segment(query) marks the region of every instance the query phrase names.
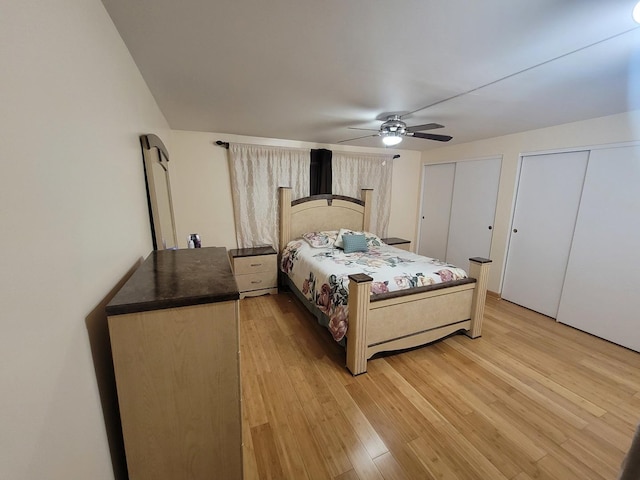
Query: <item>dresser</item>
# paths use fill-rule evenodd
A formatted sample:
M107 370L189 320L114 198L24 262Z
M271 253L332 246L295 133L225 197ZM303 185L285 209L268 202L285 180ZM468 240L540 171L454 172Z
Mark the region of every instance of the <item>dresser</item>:
M249 296L256 296L271 293L273 294L277 293L277 253L271 246L263 247L243 248L230 250L229 255L233 270L240 294L240 299Z
M209 480L213 478L242 480L242 439L240 398L238 304L239 294L225 248L211 248L153 251L106 307L121 418L129 475L131 479L173 480L178 479Z

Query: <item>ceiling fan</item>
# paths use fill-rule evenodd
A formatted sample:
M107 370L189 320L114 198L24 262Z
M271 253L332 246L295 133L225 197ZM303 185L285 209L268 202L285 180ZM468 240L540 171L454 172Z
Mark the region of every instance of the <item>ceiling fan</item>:
M383 143L387 146L393 146L398 144L402 141L402 137L406 136L444 142L450 141L453 137L446 135L442 135L426 133L422 131L443 128L444 126L436 123L432 123L413 126L409 126L401 119L401 115L394 114L388 115L386 121L383 122L376 134L353 138L337 142L342 143L363 138L378 136L382 137ZM364 130L373 130L371 129L365 129L350 127L351 129Z

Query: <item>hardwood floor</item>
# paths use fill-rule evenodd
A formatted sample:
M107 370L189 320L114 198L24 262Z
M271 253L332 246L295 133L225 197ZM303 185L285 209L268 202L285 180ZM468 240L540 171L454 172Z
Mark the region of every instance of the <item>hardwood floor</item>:
M243 402L244 479L457 479L509 479L614 480L640 418L640 355L496 298L488 298L482 338L472 340L461 334L419 349L374 359L368 363L368 373L353 378L344 367L345 353L289 293L241 300L241 369Z

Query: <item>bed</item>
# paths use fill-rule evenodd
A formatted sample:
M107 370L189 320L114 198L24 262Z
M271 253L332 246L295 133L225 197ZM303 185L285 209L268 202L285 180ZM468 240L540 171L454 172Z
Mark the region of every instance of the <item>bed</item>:
M452 271L452 275L446 274L439 282L413 281L412 288L397 290L380 288L379 282L365 273L366 265L361 269L356 268L349 274L344 313L346 317L346 366L353 375L366 373L368 359L377 353L395 351L424 345L460 331L474 339L481 335L487 281L491 259L471 258L467 276L447 264L433 264L437 272L443 268ZM302 235L315 232L349 230L359 232L369 231L372 190L362 190L362 199L331 195L313 196L291 201L291 188L279 188L280 212L280 266L285 259L285 269L292 247L301 250ZM282 280L304 301L305 294L281 268ZM403 251L396 260L407 262L401 270L405 272L416 256ZM332 257L335 252L323 253L318 249L316 256ZM376 255L393 257L393 249ZM317 307L307 303L307 307L317 315Z

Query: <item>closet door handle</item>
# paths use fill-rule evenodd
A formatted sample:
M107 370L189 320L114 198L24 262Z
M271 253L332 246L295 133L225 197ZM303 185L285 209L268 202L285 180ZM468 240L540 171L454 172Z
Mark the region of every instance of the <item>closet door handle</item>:
M513 233L517 233L518 231L518 230L514 228L513 231Z
M489 230L492 230L492 226L490 224L488 227Z

